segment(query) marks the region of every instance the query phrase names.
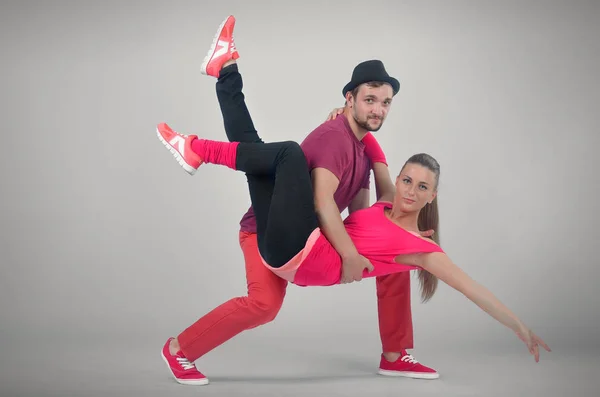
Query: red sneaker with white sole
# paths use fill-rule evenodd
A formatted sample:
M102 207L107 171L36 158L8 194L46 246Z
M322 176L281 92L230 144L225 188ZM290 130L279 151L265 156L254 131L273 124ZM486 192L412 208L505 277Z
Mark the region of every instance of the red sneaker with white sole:
M239 54L235 46L233 32L236 20L231 14L220 25L214 38L210 49L204 59L201 68L201 73L218 78L221 70L224 63L230 60L235 60L239 58Z
M387 361L382 353L378 374L388 376L399 376L420 379L435 379L439 378L439 373L433 369L420 364L414 357L403 350L400 357L394 362Z
M195 365L186 358L180 350L176 355L171 355L169 348L170 343L173 338L169 338L165 344L161 352L161 356L169 368L176 381L181 384L188 385L205 385L209 383L208 378L198 371Z
M186 135L180 134L174 131L165 123L160 123L157 127L157 135L166 148L171 152L178 162L190 175L194 175L196 171L203 162L203 160L191 149L191 143L194 139L198 139L196 135Z

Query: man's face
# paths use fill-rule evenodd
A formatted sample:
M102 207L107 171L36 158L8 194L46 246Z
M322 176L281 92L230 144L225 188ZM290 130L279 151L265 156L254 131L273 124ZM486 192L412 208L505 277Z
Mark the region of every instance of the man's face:
M360 85L356 97L349 95L349 102L352 106L352 115L358 125L368 131L378 131L382 126L391 105L393 94L393 88L388 84L384 84L377 87L370 86L368 83Z

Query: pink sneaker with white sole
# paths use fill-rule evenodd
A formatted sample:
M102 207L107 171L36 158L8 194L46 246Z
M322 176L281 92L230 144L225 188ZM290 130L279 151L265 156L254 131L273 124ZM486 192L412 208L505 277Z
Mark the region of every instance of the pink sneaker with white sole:
M201 66L201 73L218 78L224 63L230 60L235 60L239 58L239 54L235 46L233 32L236 20L231 14L220 25L215 35L210 49L205 57Z
M157 135L163 144L172 154L185 171L192 175L196 172L199 167L203 162L201 158L192 150L191 143L194 139L198 139L196 135L184 135L174 131L165 123L160 123L157 127Z
M394 362L387 361L382 353L381 357L380 366L378 372L380 375L389 376L406 377L418 379L435 379L439 378L439 373L433 369L420 364L414 357L403 350L400 357Z
M195 365L186 358L180 350L176 355L171 355L169 349L170 342L174 338L169 338L162 349L161 355L163 359L168 366L173 376L178 383L186 385L205 385L209 383L208 378L198 371Z

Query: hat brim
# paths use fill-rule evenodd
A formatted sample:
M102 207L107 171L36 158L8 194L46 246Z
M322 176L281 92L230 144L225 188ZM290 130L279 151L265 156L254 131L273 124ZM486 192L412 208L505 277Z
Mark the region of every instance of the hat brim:
M398 93L400 88L400 84L398 80L392 77L388 77L377 80L391 85L393 90L393 97ZM343 89L343 95L345 98L346 93L352 90L360 85L374 80L368 78L368 80L350 81Z

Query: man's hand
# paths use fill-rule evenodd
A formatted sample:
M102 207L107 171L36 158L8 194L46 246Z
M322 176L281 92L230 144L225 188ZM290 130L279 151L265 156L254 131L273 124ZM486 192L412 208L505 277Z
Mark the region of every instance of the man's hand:
M343 107L341 108L336 108L331 111L328 116L326 120L327 121L334 120L337 116L338 115L343 113L344 109Z
M362 279L363 270L366 269L370 272L375 268L368 259L358 253L352 256L344 259L343 258L341 284L351 283L355 281L361 281Z
M359 254L345 227L338 207L333 197L339 183L337 177L329 170L321 167L317 167L312 170L311 175L313 183L315 202L315 208L320 227L323 233L328 240L342 259L342 272L341 283L347 283L361 280L364 269L372 270L373 266L367 259Z

